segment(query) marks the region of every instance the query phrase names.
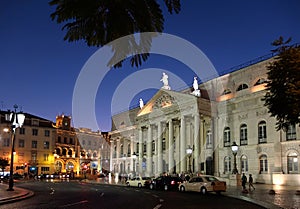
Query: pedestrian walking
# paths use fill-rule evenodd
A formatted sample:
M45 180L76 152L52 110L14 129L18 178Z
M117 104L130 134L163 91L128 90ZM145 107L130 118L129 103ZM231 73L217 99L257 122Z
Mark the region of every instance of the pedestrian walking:
M251 191L251 186L253 189L254 191L255 189L255 187L253 185L253 179L252 174L249 174L249 191Z
M247 190L246 189L247 178L244 173L243 174L241 180L242 180L242 184L243 190Z

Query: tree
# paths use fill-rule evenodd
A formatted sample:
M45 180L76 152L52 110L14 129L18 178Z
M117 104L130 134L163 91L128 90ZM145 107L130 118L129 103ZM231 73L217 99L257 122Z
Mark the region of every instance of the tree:
M56 6L56 10L49 16L59 24L64 23L62 30L66 29L67 31L63 39L71 42L80 40L84 40L88 46L95 46L100 47L105 45L112 41L125 36L130 35L127 46L121 46L117 43L115 43L111 46L114 53L114 55L108 64L110 67L114 59L122 58L132 54L132 52L141 52L141 53L133 56L130 60L132 66L138 66L148 58L152 39L154 37L140 35L139 42L132 34L146 32L162 32L164 28L164 20L163 13L157 0L52 0L48 3L52 6ZM179 13L181 7L180 0L164 0L164 2L167 7L169 13ZM121 67L123 60L114 65L114 67Z
M4 176L4 171L7 166L9 166L9 163L7 159L0 158L0 167L2 170Z
M274 41L272 45L278 47L272 51L278 54L271 63L267 66L268 72L267 92L263 99L265 102L264 106L267 106L272 117L276 117L277 120L276 125L276 129L279 130L283 128L286 128L288 124L300 124L300 49L299 45L289 45L291 38L286 41L281 37L279 39Z

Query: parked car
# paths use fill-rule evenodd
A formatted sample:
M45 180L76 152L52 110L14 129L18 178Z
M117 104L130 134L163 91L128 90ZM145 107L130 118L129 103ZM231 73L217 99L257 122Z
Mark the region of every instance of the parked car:
M143 177L137 176L139 177L132 178L127 180L126 183L127 186L132 186L142 188L140 187L145 187L148 181L152 179L149 177Z
M181 178L172 176L161 176L152 180L151 184L149 186L150 189L162 189L166 191L169 190L173 190L177 189L179 184L183 182Z
M188 181L182 182L178 187L179 191L184 192L184 191L188 191L201 192L202 194L206 194L208 192L215 192L219 194L226 191L226 183L227 182L218 180L216 177L209 175L203 175L199 176L193 177Z

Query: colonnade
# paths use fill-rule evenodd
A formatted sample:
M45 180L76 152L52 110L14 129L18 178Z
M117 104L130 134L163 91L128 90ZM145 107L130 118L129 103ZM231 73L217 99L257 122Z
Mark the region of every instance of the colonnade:
M200 172L200 163L205 161L205 158L203 150L205 141L203 119L202 120L198 114L193 114L170 118L166 120L146 121L136 127L132 131L136 137L130 137L123 133L111 141L114 143L111 146L111 157L112 161L111 168L112 172L137 173L149 176L156 176L166 172L171 174L175 173L196 172ZM188 157L187 152L188 147L192 147L192 154Z

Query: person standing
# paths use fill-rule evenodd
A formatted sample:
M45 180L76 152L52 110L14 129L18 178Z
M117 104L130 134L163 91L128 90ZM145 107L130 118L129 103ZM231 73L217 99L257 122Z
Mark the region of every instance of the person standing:
M249 191L251 191L251 186L253 189L254 191L255 189L255 187L253 185L253 179L252 174L249 174Z
M247 178L244 173L243 174L241 180L242 180L242 184L243 190L247 190L246 189Z

